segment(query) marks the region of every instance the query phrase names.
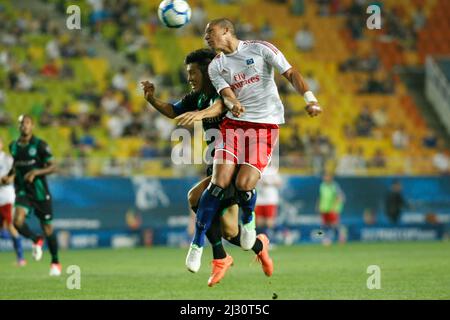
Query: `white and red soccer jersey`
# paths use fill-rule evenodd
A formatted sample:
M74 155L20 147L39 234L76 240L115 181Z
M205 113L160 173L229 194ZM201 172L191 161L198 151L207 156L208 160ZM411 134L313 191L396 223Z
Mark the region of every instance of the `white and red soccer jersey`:
M214 86L219 93L223 89L229 87L233 90L237 98L245 109L245 111L240 118L236 118L228 111L226 117L236 120L260 123L273 124L280 124L284 123L284 108L280 98L276 84L274 80L274 67L282 74L292 67L281 52L273 45L267 42L253 40L255 41L239 41L238 47L236 51L230 54L220 53L210 64L208 69L210 78Z
M0 185L0 206L2 206L6 204L9 204L14 203L15 199L15 193L13 185L9 185ZM0 177L3 177L7 175L11 169L13 164L13 158L5 153L5 152L0 151Z

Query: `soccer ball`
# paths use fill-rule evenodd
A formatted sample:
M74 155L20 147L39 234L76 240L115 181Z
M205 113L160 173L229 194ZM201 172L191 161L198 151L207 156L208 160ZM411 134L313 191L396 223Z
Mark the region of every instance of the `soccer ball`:
M158 10L158 16L161 22L166 26L170 28L179 28L189 22L191 17L191 9L189 5L186 1L182 0L165 0L160 3Z

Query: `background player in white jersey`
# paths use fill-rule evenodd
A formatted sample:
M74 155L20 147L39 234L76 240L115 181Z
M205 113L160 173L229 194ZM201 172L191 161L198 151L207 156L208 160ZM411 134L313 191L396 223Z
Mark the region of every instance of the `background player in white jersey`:
M266 233L270 238L276 220L279 202L279 190L282 185L282 179L277 169L269 165L264 172L257 186L257 197L255 210L256 218L256 229L258 233Z
M307 104L306 110L310 116L317 116L321 111L317 101L298 71L289 64L281 52L271 44L263 41L242 41L237 39L233 23L227 19L216 19L207 24L204 38L211 48L220 52L209 66L209 75L216 90L224 99L226 106L230 109L221 125L223 143L216 146L212 180L200 199L195 234L186 261L189 268L199 269L205 234L219 206L223 192L230 184L238 164L241 164L236 177L236 186L240 206L242 210L241 247L248 251L256 241L254 210L256 199L255 187L265 167L269 164L274 146L278 138L278 125L284 123L284 111L274 79L274 67L295 87L296 91L304 96ZM258 235L266 247L269 243L268 238L264 235Z
M2 233L2 237L6 237L5 231L8 230L13 242L13 245L16 253L18 266L24 266L26 262L23 256L23 251L20 236L18 232L14 227L13 222L13 206L15 199L15 193L13 183L14 178L9 176L8 176L13 166L13 158L3 151L3 142L0 137L0 230Z

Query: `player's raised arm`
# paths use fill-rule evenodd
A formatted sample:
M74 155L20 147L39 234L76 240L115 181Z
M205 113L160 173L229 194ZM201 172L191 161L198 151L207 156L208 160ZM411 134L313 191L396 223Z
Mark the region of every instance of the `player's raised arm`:
M226 108L230 110L235 117L239 117L241 113L245 112L245 110L242 106L227 82L222 76L219 71L217 66L213 61L208 68L208 72L211 82L217 91L222 97L224 101Z
M309 90L309 86L298 71L294 68L290 68L290 69L283 73L282 75L291 83L298 93L300 93L304 97L306 104L307 102L306 110L311 117L317 116L322 112L317 100L313 93Z
M144 92L145 99L156 109L161 113L167 117L172 119L176 117L177 115L172 104L164 102L156 98L155 98L154 94L155 92L155 88L154 84L149 82L150 81L142 81L141 84L142 88Z
M196 111L186 112L176 117L175 119L178 120L178 125L192 125L195 121L199 121L208 118L212 118L217 117L223 115L226 110L227 110L222 100L223 99L218 98L213 105L209 107L202 110Z

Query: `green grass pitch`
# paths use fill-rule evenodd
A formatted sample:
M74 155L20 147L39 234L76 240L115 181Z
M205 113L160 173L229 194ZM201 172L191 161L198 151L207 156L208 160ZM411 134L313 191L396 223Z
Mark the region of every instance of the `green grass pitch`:
M30 252L26 252L28 266L21 268L13 266L14 256L12 252L0 253L0 299L161 299L181 299L248 300L257 299L270 300L275 291L279 299L450 299L450 242L410 242L369 244L357 243L325 247L318 245L279 246L271 252L275 265L274 275L270 278L265 277L257 263L252 263L253 253L243 251L236 247L226 246L226 250L234 257L234 264L220 284L212 288L207 286L212 255L209 247L205 248L201 270L196 274L189 273L183 265L187 249L159 247L132 249L98 249L62 251L63 275L59 278L48 277L49 255L46 250L42 262L31 261ZM66 282L69 276L66 272L68 265L78 265L81 269L81 289L67 289ZM378 265L381 271L381 288L369 290L366 284L369 276L366 268L370 265Z

